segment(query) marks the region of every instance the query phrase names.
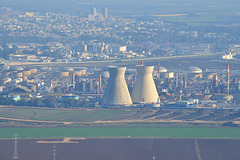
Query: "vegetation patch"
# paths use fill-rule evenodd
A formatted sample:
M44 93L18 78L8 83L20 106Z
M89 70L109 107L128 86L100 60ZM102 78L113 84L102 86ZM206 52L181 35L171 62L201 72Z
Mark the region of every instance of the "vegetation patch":
M145 138L150 137L175 138L227 138L240 139L240 129L230 128L115 128L107 128L101 127L103 128L0 128L0 138L8 138L12 137L16 132L20 138L49 138L70 137L141 137Z

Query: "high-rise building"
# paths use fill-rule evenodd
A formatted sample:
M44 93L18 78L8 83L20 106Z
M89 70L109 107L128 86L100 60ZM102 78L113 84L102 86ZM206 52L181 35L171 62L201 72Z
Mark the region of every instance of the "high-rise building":
M104 18L107 19L108 17L108 8L103 8L103 9L102 13Z
M91 14L88 15L88 21L96 21L101 22L108 18L108 9L107 8L103 8L102 13L98 13L96 8L94 7L93 6Z
M97 16L97 11L95 7L93 7L92 10L92 14L94 17Z
M103 15L100 13L98 13L97 20L98 22L102 22L104 19Z
M91 14L89 14L88 17L88 21L95 21L95 17Z

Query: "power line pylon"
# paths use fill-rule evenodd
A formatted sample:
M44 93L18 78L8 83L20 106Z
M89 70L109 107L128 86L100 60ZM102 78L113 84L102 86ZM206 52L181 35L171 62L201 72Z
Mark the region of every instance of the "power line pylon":
M154 156L150 158L153 160L157 160L157 157L154 155Z
M53 160L56 160L56 154L57 148L56 150L56 145L54 143L53 148Z
M13 158L11 159L15 160L19 159L17 148L17 134L15 134L14 141L14 147Z

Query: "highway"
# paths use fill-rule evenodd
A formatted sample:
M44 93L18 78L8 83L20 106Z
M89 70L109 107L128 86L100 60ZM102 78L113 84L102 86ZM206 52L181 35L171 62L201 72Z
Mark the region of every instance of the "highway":
M46 66L50 67L54 66L59 67L63 66L74 67L99 67L115 65L121 66L122 65L130 66L134 66L137 64L141 64L139 63L143 60L146 64L153 63L155 64L159 60L160 62L173 61L185 60L195 59L195 60L200 58L201 59L213 60L220 57L221 56L219 55L223 53L213 53L215 54L201 54L189 55L175 56L161 57L134 59L114 60L91 61L69 62L21 62L16 62L6 63L6 65L13 66L32 66L30 67L37 66Z

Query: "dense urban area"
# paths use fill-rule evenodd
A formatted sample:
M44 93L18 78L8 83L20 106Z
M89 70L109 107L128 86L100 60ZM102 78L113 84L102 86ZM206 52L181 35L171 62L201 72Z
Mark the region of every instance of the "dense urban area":
M155 66L153 76L161 102L161 106L195 105L201 107L238 108L240 87L238 69L240 47L239 30L240 26L236 24L224 25L214 25L202 27L190 26L184 23L173 23L154 17L129 17L123 16L109 17L108 8L97 9L93 7L88 16L84 17L48 12L38 12L18 11L11 8L1 7L0 40L1 44L0 53L2 58L1 83L0 90L2 94L0 104L6 104L53 107L92 107L103 106L102 99L109 77L107 66L112 61L127 66L126 75L126 81L131 94L136 80L136 67L127 64L134 60L149 60L161 60L166 57L208 56L217 55L214 59L209 58L206 62L211 60L226 64L224 68L213 66L208 67L204 63L197 66L193 64L181 64L180 60L175 62L178 66L167 68L160 66L161 62L153 61L149 64ZM226 67L230 62L230 78ZM240 15L236 12L235 19Z

